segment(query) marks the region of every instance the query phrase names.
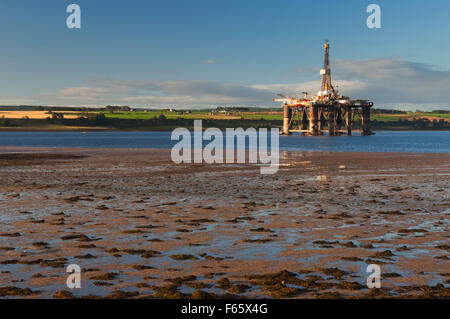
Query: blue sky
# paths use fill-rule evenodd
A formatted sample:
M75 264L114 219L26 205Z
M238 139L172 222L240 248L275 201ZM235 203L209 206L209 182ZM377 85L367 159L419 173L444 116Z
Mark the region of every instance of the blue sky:
M118 1L94 0L45 0L0 0L0 36L3 45L0 54L0 104L27 104L99 106L117 104L141 107L208 107L222 105L277 106L271 100L276 93L297 94L302 91L318 91L320 78L318 71L323 62L323 40L328 39L331 44L333 78L343 94L356 98L372 99L379 107L450 109L450 22L448 18L450 2L446 0L417 1L411 0L368 1L352 0L343 1L231 0L169 0L163 1L141 0ZM79 4L82 10L82 29L72 31L66 27L66 6L72 3ZM381 6L382 29L368 29L366 8L371 2Z

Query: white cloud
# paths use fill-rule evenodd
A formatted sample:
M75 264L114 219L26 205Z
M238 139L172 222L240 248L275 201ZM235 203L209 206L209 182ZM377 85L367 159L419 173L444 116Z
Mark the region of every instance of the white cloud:
M148 107L165 107L169 106L184 107L212 107L218 105L251 106L278 106L271 100L279 93L287 95L300 95L304 91L315 94L320 88L320 77L317 73L317 80L299 83L259 84L255 83L225 83L217 81L175 81L133 80L113 80L109 79L91 80L80 86L66 88L54 93L27 97L11 97L0 100L1 104L22 104L26 100L28 104L101 106L115 104ZM450 71L439 70L430 65L397 59L376 59L374 60L341 60L333 61L333 83L339 89L341 93L356 99L372 99L378 107L394 106L405 109L450 109Z
M286 95L302 95L301 92L307 92L310 94L316 94L320 90L321 84L321 80L312 81L294 84L280 84L258 85L253 85L254 88L265 90L272 92L276 94L280 93ZM365 83L356 79L351 80L337 80L333 81L335 87L336 87L343 92L352 91L359 91L365 89L366 85Z
M209 107L217 105L259 105L263 103L270 106L274 94L267 89L254 87L252 85L237 83L225 83L214 81L148 81L126 80L103 80L91 81L86 85L64 89L54 94L41 95L37 98L55 103L67 105L93 105L98 106L110 104L127 104L139 106L158 107L176 106L181 107Z
M337 70L338 79L348 80L352 81L357 79L366 85L359 89L348 89L348 95L355 95L359 98L365 97L373 100L377 106L395 105L402 108L450 109L450 71L445 71L439 70L431 65L395 59L359 60L339 60L335 62Z

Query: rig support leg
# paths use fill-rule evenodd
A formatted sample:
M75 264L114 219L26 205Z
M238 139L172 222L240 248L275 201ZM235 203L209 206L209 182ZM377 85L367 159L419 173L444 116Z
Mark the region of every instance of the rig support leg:
M368 106L363 106L362 108L361 127L362 134L363 136L372 135L372 133L370 129L370 107Z
M308 128L308 116L307 109L306 107L302 107L302 124L301 129L303 130L307 130Z
M283 134L288 135L290 134L290 124L291 120L292 112L291 108L288 106L286 105L282 108L284 108L283 125Z
M345 118L346 123L347 133L348 136L352 135L352 110L351 106L347 106L346 109L346 120Z
M321 132L322 132L324 125L325 120L324 116L324 112L323 111L319 109L318 112L318 131Z
M318 106L316 105L311 105L310 108L310 119L309 130L309 134L314 136L318 135L318 121L319 123L318 114Z
M334 136L335 134L335 107L336 106L332 105L330 107L329 105L328 116L328 132L329 136Z

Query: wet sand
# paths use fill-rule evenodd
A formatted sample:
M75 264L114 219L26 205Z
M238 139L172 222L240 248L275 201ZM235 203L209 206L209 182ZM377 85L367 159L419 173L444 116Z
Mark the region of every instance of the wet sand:
M261 175L258 165L174 165L167 150L36 149L0 148L0 298L68 298L72 297L145 298L385 298L446 298L450 297L449 228L450 204L449 190L450 172L450 154L283 152L280 170L276 175ZM66 286L66 266L77 263L82 268L81 289L70 290ZM381 289L367 289L367 264L379 264L382 270Z

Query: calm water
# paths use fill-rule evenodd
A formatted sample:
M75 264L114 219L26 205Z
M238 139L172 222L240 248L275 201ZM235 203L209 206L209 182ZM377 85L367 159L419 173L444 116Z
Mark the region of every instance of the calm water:
M309 137L298 135L280 137L280 150L315 150L338 151L381 152L412 152L435 153L450 153L450 131L414 131L400 132L384 131L372 136L363 137L358 135L333 137L326 136L316 137ZM91 132L87 133L75 132L0 132L0 146L37 147L66 147L111 148L170 148L177 142L170 139L171 132Z

